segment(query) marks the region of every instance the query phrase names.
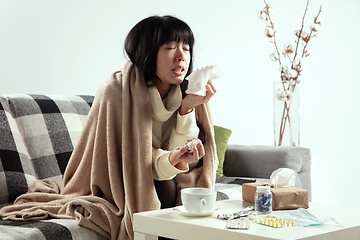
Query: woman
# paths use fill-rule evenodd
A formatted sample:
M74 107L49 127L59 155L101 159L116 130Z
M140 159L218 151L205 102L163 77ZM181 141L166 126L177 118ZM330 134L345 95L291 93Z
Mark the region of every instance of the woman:
M171 180L176 174L188 171L188 164L194 163L204 156L205 152L201 142L189 153L185 144L188 139L197 138L199 133L196 123L194 107L206 103L216 92L214 85L210 81L207 85L208 90L205 97L192 94L185 96L186 84L183 79L190 74L192 70L194 37L190 27L184 22L171 16L158 17L154 16L145 19L138 23L129 33L125 42L125 50L129 58L139 69L148 87L153 111L153 131L152 135L154 172L155 186L160 199L162 208L175 207L176 193L175 181ZM181 101L181 88L184 97Z
M186 83L184 79L192 70L192 54L194 39L190 28L182 20L169 16L153 16L140 21L129 33L125 42L125 50L130 60L121 71L116 72L102 84L96 95L81 136L70 159L64 175L64 186L51 180L36 181L28 193L19 197L13 205L0 210L0 216L6 219L22 220L27 219L45 219L49 216L59 218L73 218L81 225L92 229L112 239L133 239L132 213L170 207L181 203L180 192L182 188L199 186L213 188L217 162L211 117L207 103L216 91L211 81L207 85L207 95L203 97L189 94L185 96ZM187 146L183 146L187 141L198 137L200 131L208 137L205 145L200 141L191 152L187 152Z

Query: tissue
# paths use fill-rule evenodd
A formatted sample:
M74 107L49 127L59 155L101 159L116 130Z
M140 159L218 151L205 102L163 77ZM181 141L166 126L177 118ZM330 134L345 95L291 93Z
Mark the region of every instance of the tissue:
M309 194L307 190L301 189L301 183L297 173L293 170L288 168L279 168L271 174L269 183L265 182L246 183L242 184L242 194L243 200L253 203L255 203L254 198L257 186L265 186L270 185L272 194L272 206L273 210L282 210L304 208L309 208Z
M212 65L204 67L197 69L186 78L187 81L188 79L188 88L186 91L187 94L194 94L202 96L206 96L206 85L209 80L213 80L223 76L225 76L225 74L221 71L219 67L215 65Z
M299 179L298 175L293 169L285 168L279 168L272 173L270 177L270 181L269 185L272 187L280 187L291 186L295 187L302 188L300 179Z

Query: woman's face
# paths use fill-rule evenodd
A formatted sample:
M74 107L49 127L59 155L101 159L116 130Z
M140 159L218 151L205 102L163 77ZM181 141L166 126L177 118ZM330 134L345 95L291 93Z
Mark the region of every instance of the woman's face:
M189 45L182 42L172 41L160 46L157 57L157 64L156 75L159 77L163 84L180 84L184 79L188 70L190 62L190 49Z

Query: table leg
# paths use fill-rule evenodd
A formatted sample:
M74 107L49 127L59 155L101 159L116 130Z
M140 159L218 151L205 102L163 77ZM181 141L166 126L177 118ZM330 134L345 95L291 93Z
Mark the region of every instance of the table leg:
M134 232L134 240L158 240L158 236L148 234L136 232Z

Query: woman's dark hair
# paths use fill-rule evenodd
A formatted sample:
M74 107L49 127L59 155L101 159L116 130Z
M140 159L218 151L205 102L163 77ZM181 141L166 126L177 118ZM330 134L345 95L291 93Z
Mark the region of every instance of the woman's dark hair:
M167 15L165 16L152 16L142 20L131 29L125 40L124 48L128 57L138 68L141 74L148 86L154 86L157 80L156 71L157 56L160 46L171 41L184 42L190 46L190 62L188 71L186 77L192 72L193 62L193 53L194 37L191 29L184 21L172 16ZM182 82L186 85L187 80ZM183 88L187 86L182 86Z
M183 21L173 16L166 15L164 16L152 16L142 20L131 29L125 40L124 49L128 57L138 68L148 87L150 86L154 86L159 78L156 76L157 60L158 49L164 44L172 41L183 42L189 45L190 49L190 61L188 71L185 77L192 73L193 67L193 48L195 39L192 31L188 25ZM204 145L207 137L203 128L199 123L197 123L200 130L199 137L202 141ZM188 81L182 81L181 85L180 83L183 99L186 95L185 91L188 85Z

